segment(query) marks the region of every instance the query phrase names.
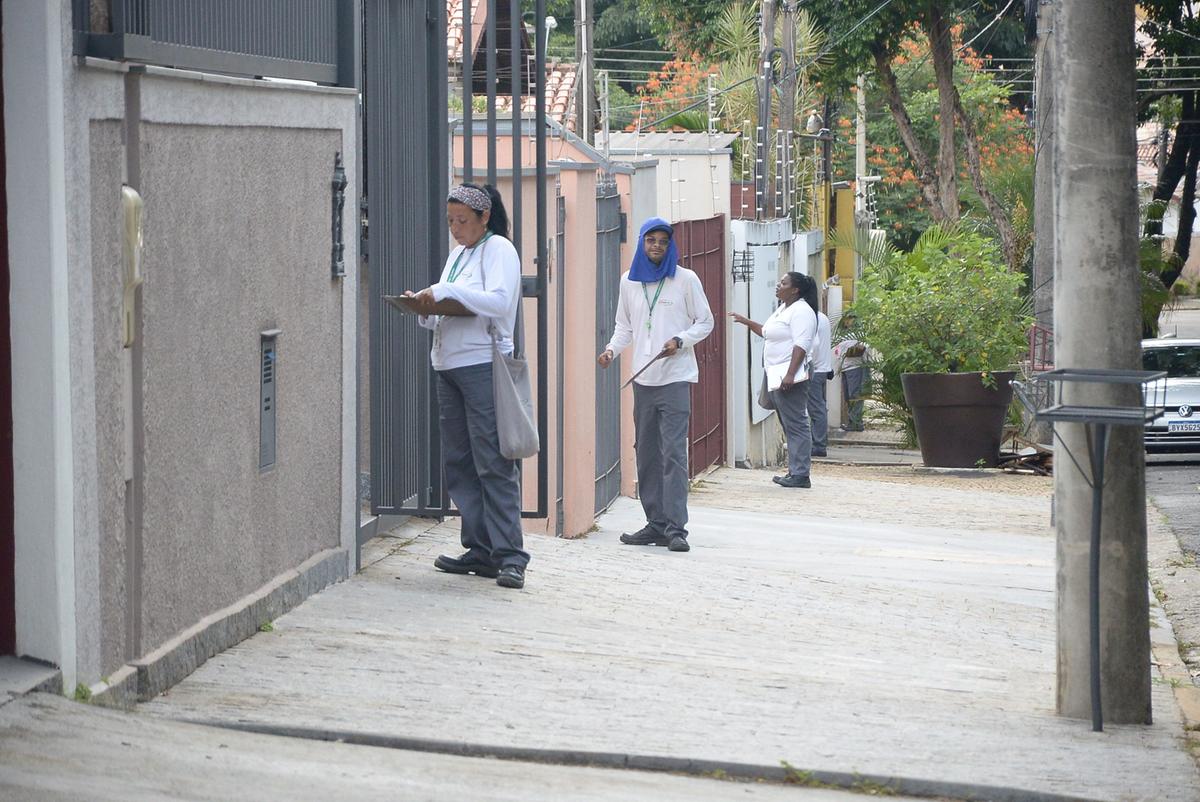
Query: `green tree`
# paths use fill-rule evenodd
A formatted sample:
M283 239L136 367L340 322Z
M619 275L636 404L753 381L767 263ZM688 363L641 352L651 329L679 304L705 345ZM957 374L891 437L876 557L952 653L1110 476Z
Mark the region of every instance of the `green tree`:
M894 0L886 5L873 0L810 0L804 5L835 42L829 63L821 69L827 85L851 86L859 73L873 73L911 161L923 200L934 222L953 223L961 214L957 151L961 148L970 183L992 220L1010 270L1019 268L1019 244L1008 210L987 185L976 122L967 111L955 77L961 31L965 20L997 15L1012 4L998 0ZM929 46L926 56L932 64L937 101L934 115L938 127L935 147L922 142L900 87L893 63L917 29Z
M966 47L955 65L955 76L964 109L973 119L980 138L981 167L986 185L1011 213L1016 245L1016 264L1026 265L1031 247L1033 142L1024 115L1010 103L1010 87L982 69L985 62ZM894 245L907 249L935 221L923 202L914 163L905 147L892 114L868 113L867 138L868 169L882 178L875 193L880 220ZM892 62L904 102L912 116L915 134L927 151L937 147L938 125L936 118L939 101L933 69L927 58L928 46L916 30ZM839 136L835 152L834 179L845 180L854 176L854 124L849 117L836 120ZM979 196L968 186L961 188L960 206L964 215L981 220L991 220ZM884 101L878 87L868 87L867 108L884 108ZM967 167L961 151L957 159L958 178L967 179Z
M1182 0L1151 0L1138 4L1144 15L1139 28L1150 38L1150 46L1143 48L1139 85L1139 115L1141 119L1157 119L1165 130L1171 133L1171 144L1152 194L1151 209L1158 212L1145 215L1145 238L1158 241L1162 233L1162 213L1182 183L1178 232L1171 252L1147 260L1149 248L1143 243L1143 268L1154 274L1168 291L1179 278L1189 256L1196 216L1195 209L1198 168L1200 164L1200 95L1194 87L1200 86L1200 24L1190 2ZM1166 297L1161 293L1152 293L1157 300L1159 311ZM1146 313L1147 320L1157 321L1157 312L1152 309Z
M721 14L729 4L729 0L637 0L640 11L648 17L652 30L663 40L680 52L709 52L716 40L718 24Z

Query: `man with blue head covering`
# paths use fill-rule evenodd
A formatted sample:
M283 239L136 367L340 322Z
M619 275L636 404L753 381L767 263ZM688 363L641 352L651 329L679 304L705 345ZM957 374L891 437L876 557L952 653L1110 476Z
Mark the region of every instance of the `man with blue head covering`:
M643 224L630 269L621 279L613 336L597 362L604 369L627 348L633 350L633 371L647 368L633 379L635 442L639 494L647 524L637 532L621 534L621 542L633 545L664 545L677 552L688 552L687 511L688 476L687 459L687 437L690 414L690 385L700 378L694 347L712 331L715 322L697 274L681 265L671 225L661 218L651 218Z

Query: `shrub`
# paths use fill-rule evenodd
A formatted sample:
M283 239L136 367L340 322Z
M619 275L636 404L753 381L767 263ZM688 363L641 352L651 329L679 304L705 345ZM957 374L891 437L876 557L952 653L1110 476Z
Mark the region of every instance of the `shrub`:
M886 413L902 426L910 443L915 439L911 415L904 401L899 375L910 372L981 372L985 383L992 382L991 372L1014 367L1027 350L1027 333L1032 322L1025 290L1026 276L1008 269L994 241L962 224L932 227L923 234L910 252L902 252L889 245L877 243L863 252L867 262L857 288L854 306L860 338L870 346L876 379L871 386L872 397L883 404Z

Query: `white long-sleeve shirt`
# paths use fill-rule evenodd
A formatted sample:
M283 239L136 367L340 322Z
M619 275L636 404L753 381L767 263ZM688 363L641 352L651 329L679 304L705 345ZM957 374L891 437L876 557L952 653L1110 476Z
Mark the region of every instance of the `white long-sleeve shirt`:
M817 335L819 342L814 340L812 359L812 370L814 374L833 372L833 364L831 326L829 318L821 311L817 316Z
M492 362L492 338L488 327L494 325L500 350L507 354L513 351L512 335L520 293L520 263L516 250L509 240L497 235L492 235L472 249L460 245L450 253L438 283L431 287L435 301L451 299L459 302L475 316L420 316L419 324L434 331L430 362L435 370L447 370ZM456 261L460 262L453 281L449 280ZM486 290L481 272L486 273Z
M714 325L713 316L698 276L689 269L678 265L674 277L663 279L661 293L657 282L645 284L630 279L627 271L621 278L613 335L607 347L616 357L632 345L633 371L641 369L659 353L667 341L678 335L684 346L672 356L661 359L635 380L638 385L659 386L681 381L698 382L699 372L693 346L709 335Z

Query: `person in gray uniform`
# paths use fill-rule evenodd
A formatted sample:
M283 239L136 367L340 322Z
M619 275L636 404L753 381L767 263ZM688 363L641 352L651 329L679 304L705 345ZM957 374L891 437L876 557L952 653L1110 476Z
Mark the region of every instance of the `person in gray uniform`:
M651 218L643 224L630 269L621 277L613 337L596 361L605 369L626 349L632 350L634 372L649 365L633 382L636 462L639 494L647 524L636 532L620 535L625 544L666 546L673 552L689 551L687 499L688 490L687 437L690 414L690 385L699 381L699 370L693 347L710 333L715 323L698 275L680 264L672 227L662 218Z
M520 261L508 235L508 218L499 194L494 187L465 184L452 189L447 200L447 217L451 234L459 244L449 255L438 283L417 292L405 291L420 315L419 324L433 331L431 361L436 374L442 454L448 492L461 514L461 542L466 551L459 556L440 555L433 565L443 572L493 578L503 587L522 588L530 556L524 550L520 514L521 499L517 462L500 454L492 375L493 332L502 352L511 354L520 288Z

